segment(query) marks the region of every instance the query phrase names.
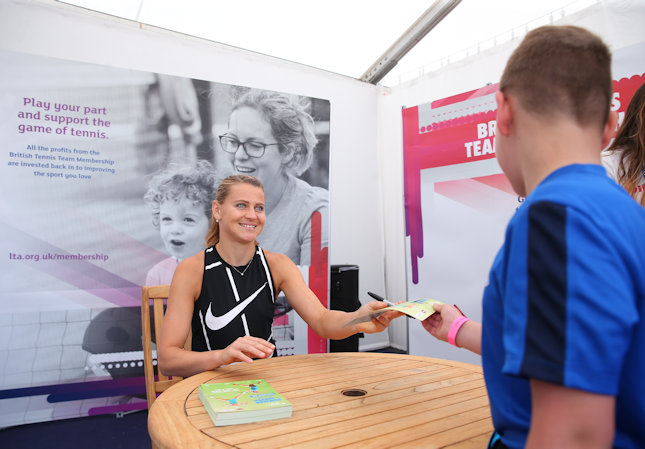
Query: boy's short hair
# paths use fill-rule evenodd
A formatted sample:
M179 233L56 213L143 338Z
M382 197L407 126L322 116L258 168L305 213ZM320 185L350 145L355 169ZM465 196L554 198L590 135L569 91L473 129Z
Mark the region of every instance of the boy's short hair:
M601 128L607 122L612 95L611 56L608 48L599 37L582 28L573 26L543 26L528 33L509 58L500 82L499 89L516 97L524 108L529 112L544 116L566 115L572 118L580 125L585 126L598 124Z

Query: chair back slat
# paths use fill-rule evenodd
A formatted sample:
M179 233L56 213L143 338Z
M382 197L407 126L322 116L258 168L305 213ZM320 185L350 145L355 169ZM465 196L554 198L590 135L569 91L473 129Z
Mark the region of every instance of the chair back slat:
M158 343L161 335L162 325L164 317L165 310L164 309L164 298L159 297L155 297L152 299L153 303L153 312L155 335L155 344L158 349ZM165 381L169 379L169 377L164 375L157 367L157 375L158 381Z
M154 359L152 352L153 340L151 331L152 327L151 320L154 324L154 344L158 349L158 344L161 334L165 310L164 309L164 300L167 300L169 293L169 285L161 285L157 286L143 286L141 300L142 336L142 342L144 358L144 369L148 407L149 409L155 400L157 395L184 378L177 376L165 376L157 367L157 373L155 376ZM184 349L191 350L192 333L190 332L184 345ZM150 311L151 299L152 301L152 315Z

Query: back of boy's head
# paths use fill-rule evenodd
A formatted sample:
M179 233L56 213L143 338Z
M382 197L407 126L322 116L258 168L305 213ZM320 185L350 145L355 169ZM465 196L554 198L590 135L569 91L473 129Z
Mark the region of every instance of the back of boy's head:
M609 50L599 37L582 28L571 26L544 26L529 32L509 59L501 79L499 87L500 91L515 97L528 112L544 117L550 117L556 119L558 115L567 116L582 126L604 126L608 118L612 95L611 56Z

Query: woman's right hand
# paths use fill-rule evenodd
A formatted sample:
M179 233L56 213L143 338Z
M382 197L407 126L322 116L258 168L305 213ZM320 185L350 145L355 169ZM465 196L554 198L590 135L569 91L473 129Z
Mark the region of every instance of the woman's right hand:
M226 365L235 362L240 362L252 363L252 358L267 358L271 356L275 350L275 346L269 342L260 338L249 336L242 336L244 337L239 337L232 343L220 352L221 361L220 365Z

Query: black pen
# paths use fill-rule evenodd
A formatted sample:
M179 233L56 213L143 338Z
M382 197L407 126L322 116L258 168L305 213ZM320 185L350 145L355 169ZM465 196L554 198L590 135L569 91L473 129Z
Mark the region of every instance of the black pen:
M375 299L379 301L385 302L387 304L391 306L394 306L395 304L376 294L372 292L368 292L368 295Z

